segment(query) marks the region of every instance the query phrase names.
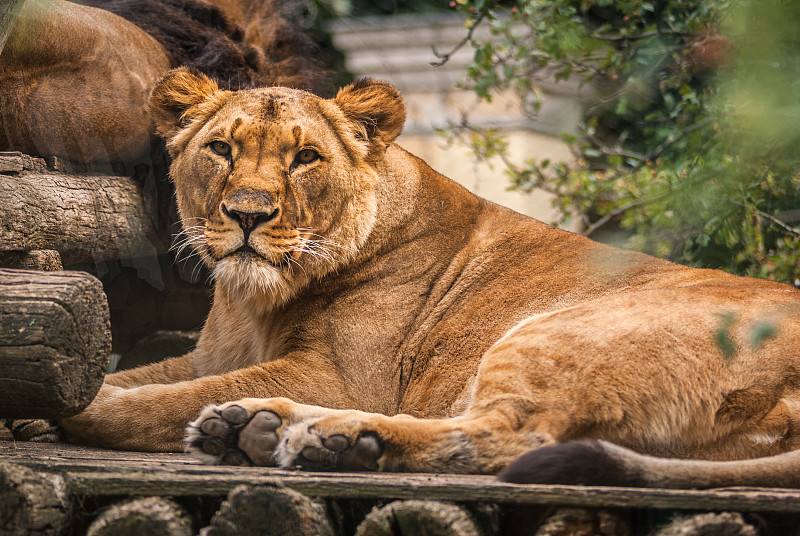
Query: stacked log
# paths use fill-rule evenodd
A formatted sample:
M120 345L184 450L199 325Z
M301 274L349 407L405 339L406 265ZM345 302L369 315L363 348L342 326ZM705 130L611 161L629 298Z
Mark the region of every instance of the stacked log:
M383 507L377 508L370 512L356 530L355 536L482 536L482 533L469 513L461 507L451 503L435 501L410 500L393 502Z
M200 536L258 536L266 534L272 535L315 536L333 536L334 532L328 519L324 504L313 500L295 491L285 488L265 486L239 486L231 491L227 499L212 519L211 524L200 532Z
M58 476L40 474L26 467L6 462L0 462L0 536L14 536L24 534L34 536L56 536L68 533L72 514L71 504L66 494L63 480Z
M0 206L4 215L0 220L0 250L7 251L56 250L61 256L64 264L154 256L167 250L170 242L168 222L159 220L159 210L152 196L146 195L140 182L131 178L109 175L82 175L53 171L20 153L0 153Z
M91 275L80 272L42 272L23 270L0 269L0 386L0 418L50 418L74 415L86 407L100 389L108 363L111 347L109 312L101 283Z

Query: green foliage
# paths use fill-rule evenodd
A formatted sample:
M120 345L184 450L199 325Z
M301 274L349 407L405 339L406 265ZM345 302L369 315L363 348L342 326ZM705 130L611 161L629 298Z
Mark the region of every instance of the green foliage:
M467 72L471 89L487 100L498 90L515 90L526 112L535 115L539 104L537 81L546 76L579 81L587 96L584 120L577 135L565 136L576 152L576 161L568 165L532 161L520 166L506 160L514 187L524 189L539 188L559 194L556 202L565 220L582 216L586 221L586 233L598 235L611 229L623 229L619 244L686 263L800 284L800 150L800 12L790 0L518 0L498 2L487 0L456 0L450 4L468 16L467 26L475 57ZM469 134L478 154L504 152L502 141L494 132L484 139L484 148L472 129ZM488 42L475 41L472 31L478 24L490 25L494 39Z

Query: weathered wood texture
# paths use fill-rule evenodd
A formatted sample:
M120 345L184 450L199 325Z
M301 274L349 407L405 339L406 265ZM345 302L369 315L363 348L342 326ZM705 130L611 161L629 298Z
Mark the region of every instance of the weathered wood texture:
M283 486L311 497L372 500L419 499L468 503L495 503L507 505L553 505L610 508L680 509L697 511L726 510L777 512L800 514L800 490L749 488L736 488L713 490L681 490L569 486L521 485L502 483L490 476L429 474L315 473L262 468L206 466L183 454L155 454L113 451L61 444L56 445L0 442L0 460L11 461L38 470L61 475L70 494L95 498L120 496L224 497L238 485Z
M65 264L151 256L166 251L169 246L169 230L166 222L158 223L158 211L137 181L125 177L96 175L75 175L59 173L22 171L18 173L0 173L0 250L22 251L48 249L59 251Z
M0 267L22 269L46 271L58 271L63 270L60 254L54 250L34 250L32 251L0 251Z
M529 532L534 536L550 536L585 535L608 536L632 536L632 532L628 523L620 516L606 510L599 510L580 508L559 508L545 519L538 527L535 532Z
M0 269L0 416L7 418L45 418L74 415L87 406L97 393L102 383L111 349L109 313L106 299L99 281L91 275L80 272L41 272L22 270Z
M258 536L262 535L311 536L333 536L334 532L327 517L324 504L287 488L270 486L238 486L231 491L226 500L212 519L210 525L200 532L200 536Z
M721 513L710 513L680 518L675 520L657 532L654 536L755 536L759 534L755 527L744 520L741 514L733 512L725 512Z
M481 532L468 512L454 504L435 501L409 500L411 501L397 501L383 507L374 509L359 525L354 536L483 536Z
M149 497L116 504L103 511L90 525L85 536L192 536L193 532L189 516L183 509L171 500L158 497Z
M11 463L0 461L0 536L16 536L24 534L33 536L56 535L62 534L68 529L71 516L71 505L65 493L62 479L57 476L37 473L27 468Z
M0 0L0 54L1 54L7 39L14 25L25 0Z

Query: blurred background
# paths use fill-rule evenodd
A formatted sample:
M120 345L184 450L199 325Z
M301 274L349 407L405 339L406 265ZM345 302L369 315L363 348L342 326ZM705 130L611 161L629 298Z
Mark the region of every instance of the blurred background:
M716 268L800 285L800 213L797 151L800 44L800 13L789 0L638 0L400 1L314 0L310 9L327 30L349 73L388 79L401 89L409 103L409 122L400 143L478 194L538 218L601 240L695 266Z

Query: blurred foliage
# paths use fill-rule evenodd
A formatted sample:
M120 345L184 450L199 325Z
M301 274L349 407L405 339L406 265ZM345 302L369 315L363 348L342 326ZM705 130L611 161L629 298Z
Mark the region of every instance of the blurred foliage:
M563 222L578 217L585 219L586 233L602 239L612 237L617 244L696 266L722 268L733 272L800 284L800 78L800 12L791 0L505 0L453 0L450 7L467 15L467 41L474 49L474 59L468 70L469 86L487 101L499 90L515 90L526 113L535 116L541 101L537 81L548 77L579 82L586 109L577 135L565 135L577 156L571 165L546 161L510 162L501 134L474 130L466 122L450 132L465 137L480 157L501 156L507 165L515 188L540 188L555 193ZM473 31L479 25L489 25L493 36L488 42L475 39Z

